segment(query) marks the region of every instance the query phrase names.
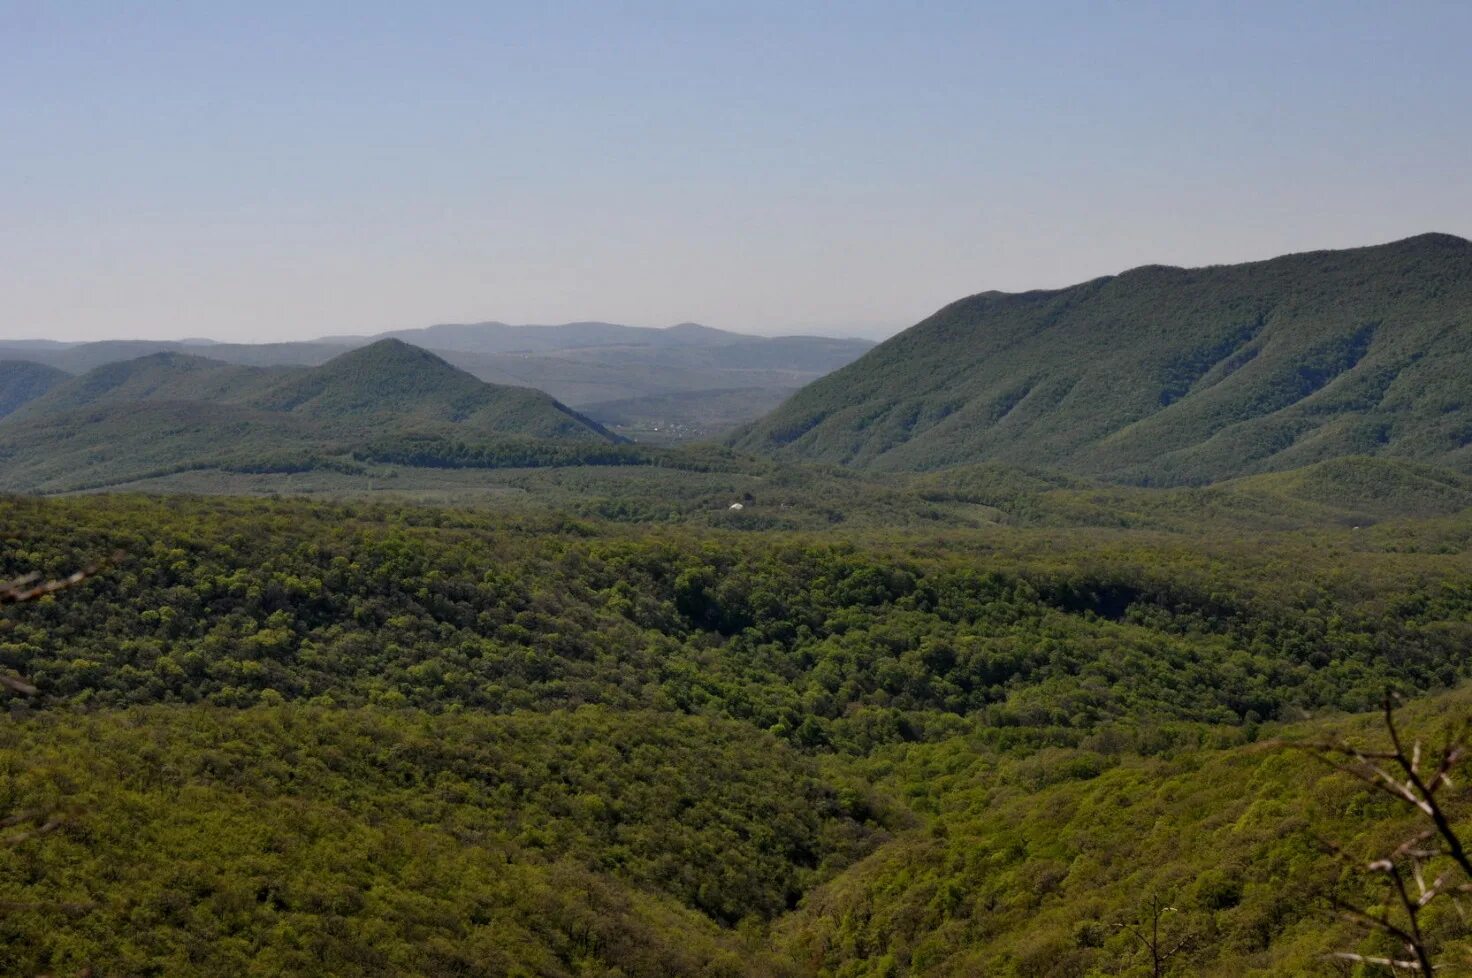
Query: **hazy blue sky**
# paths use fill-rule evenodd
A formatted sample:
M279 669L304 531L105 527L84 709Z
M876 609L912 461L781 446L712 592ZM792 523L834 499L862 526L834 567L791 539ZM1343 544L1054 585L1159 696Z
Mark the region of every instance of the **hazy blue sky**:
M594 318L659 326L687 319L752 331L870 332L901 328L965 293L1063 285L1144 263L1207 264L1390 240L1433 229L1472 237L1472 3L1185 3L528 3L0 2L0 335L74 339L129 336L279 339L485 319L532 323Z

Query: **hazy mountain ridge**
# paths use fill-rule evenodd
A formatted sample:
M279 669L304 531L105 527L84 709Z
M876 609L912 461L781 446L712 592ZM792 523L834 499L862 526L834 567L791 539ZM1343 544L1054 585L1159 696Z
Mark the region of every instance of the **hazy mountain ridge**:
M958 301L796 395L779 409L731 438L742 449L875 469L921 470L985 460L1043 466L1120 481L1148 484L1190 484L1297 467L1346 455L1378 455L1467 469L1472 466L1472 242L1448 235L1425 235L1381 246L1293 255L1241 265L1189 269L1149 266L1064 289L1014 294L987 292Z
M595 321L542 325L514 325L496 321L468 324L440 324L427 327L395 330L368 337L323 337L322 343L369 342L379 339L395 338L433 349L463 352L492 353L526 353L609 346L630 346L672 348L692 346L722 346L758 338L694 323L684 323L665 328L633 326Z
M199 341L120 340L36 345L37 341L0 340L0 360L31 360L78 375L105 365L163 353L197 356L204 355L213 360L244 366L316 366L351 349L351 345L304 342L291 342L258 344L206 343Z
M408 439L487 447L509 440L614 446L621 439L541 391L485 384L432 354L396 340L386 340L346 353L316 368L267 368L238 366L196 356L162 353L102 367L62 382L0 422L0 488L50 490L104 486L177 471L215 467L248 471L292 471L328 464L345 464L353 451Z
M680 426L691 435L714 435L758 416L805 384L857 358L874 345L870 340L807 336L758 337L689 323L665 328L639 327L597 322L527 327L492 322L476 324L446 324L366 336L331 336L308 342L255 344L218 343L204 340L65 343L54 341L0 341L0 360L27 360L75 373L152 354L207 355L210 359L245 366L319 366L349 350L391 337L425 348L487 383L534 387L573 407L649 399L640 416L655 412L653 422L640 422L639 431ZM684 416L658 414L678 394L688 395L679 402L694 405L699 424Z
M540 438L593 437L614 440L606 430L542 392L527 388L486 384L430 352L393 338L348 352L318 368L291 375L252 401L258 407L329 421L362 418L381 418L395 422L446 423L481 432L490 431Z
M296 368L264 368L235 365L200 356L161 351L134 359L104 364L75 377L68 377L14 412L13 422L18 423L34 418L60 415L81 409L139 402L193 402L232 403L283 377L296 372Z

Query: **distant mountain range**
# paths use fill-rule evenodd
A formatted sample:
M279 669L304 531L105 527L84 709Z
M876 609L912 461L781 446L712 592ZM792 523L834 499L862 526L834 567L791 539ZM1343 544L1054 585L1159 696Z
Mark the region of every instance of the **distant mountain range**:
M32 365L0 370L0 396L11 402L23 383L40 392L0 420L0 489L58 491L116 485L173 472L202 469L287 473L326 466L350 467L365 459L440 465L534 462L548 458L576 462L599 452L615 452L623 439L544 393L530 389L487 384L421 349L391 338L343 353L319 367L253 367L167 351L104 366L64 380L56 370Z
M691 323L684 323L665 328L639 327L590 321L551 325L512 325L499 322L468 324L444 324L427 327L394 331L370 337L329 337L322 342L337 343L367 342L380 338L395 338L436 350L481 353L543 353L590 347L647 347L669 349L697 347L723 347L762 339Z
M875 344L866 340L803 336L756 337L688 323L664 329L591 322L544 326L521 326L490 322L401 330L375 336L335 336L299 343L239 344L205 340L66 343L42 340L0 341L0 361L26 361L77 374L108 364L158 353L197 354L231 364L254 366L318 366L345 352L385 338L396 338L427 349L487 383L535 388L646 441L711 436L759 416L805 384L857 358ZM8 404L0 393L0 415ZM1 393L10 382L0 376Z
M771 414L731 436L730 445L755 453L840 464L870 470L927 470L989 460L1143 485L1197 484L1303 466L1350 455L1416 461L1472 472L1472 241L1433 233L1382 246L1292 255L1248 264L1189 269L1153 265L1057 290L1010 294L989 291L958 301L799 392Z
M21 359L0 364L0 490L61 490L116 485L186 470L277 473L336 467L486 468L651 461L626 444L626 432L670 441L698 438L769 410L728 437L727 446L759 458L839 464L872 472L925 472L985 464L1137 486L1203 485L1354 458L1354 465L1316 469L1354 483L1360 498L1390 476L1440 499L1464 491L1461 483L1422 469L1366 466L1370 458L1472 474L1472 242L1446 235L1425 235L1382 246L1294 255L1241 265L1190 269L1149 266L1059 290L1011 294L987 292L960 301L861 356L866 342L807 337L753 338L690 324L659 330L591 322L531 328L494 323L402 331L390 338L332 337L304 344L26 342L0 353ZM544 391L564 388L582 392L572 407ZM789 398L790 386L821 376Z

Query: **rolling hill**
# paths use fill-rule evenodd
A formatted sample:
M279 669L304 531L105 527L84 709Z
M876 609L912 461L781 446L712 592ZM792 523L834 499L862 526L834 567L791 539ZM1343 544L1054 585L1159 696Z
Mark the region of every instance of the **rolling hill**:
M807 383L857 358L874 345L871 341L807 336L757 337L688 323L664 329L595 322L527 327L492 322L472 324L447 324L367 336L332 336L308 342L256 344L216 343L208 341L110 341L83 343L26 340L0 341L0 360L24 360L77 373L154 354L170 354L254 367L319 366L346 352L385 339L398 339L426 349L487 383L537 388L607 424L624 427L628 433L664 441L714 436L761 415Z
M805 388L770 415L731 436L731 444L742 449L877 470L923 470L994 460L1141 485L1197 484L1299 467L1347 455L1379 456L1472 471L1472 241L1433 233L1381 246L1293 255L1248 264L1188 269L1152 265L1058 290L1010 294L987 292L955 302L849 365Z
M98 408L111 405L167 401L228 402L245 397L258 388L292 372L291 368L266 369L233 365L198 356L164 352L100 366L76 377L67 377L14 412L14 421L64 414L86 408Z
M341 355L321 367L292 375L249 400L253 406L332 423L385 421L401 426L410 422L423 426L453 425L457 434L494 434L538 438L591 438L614 440L604 429L542 392L526 388L491 385L481 381L427 351L395 339L386 339Z
M597 424L539 391L485 384L427 352L397 340L385 340L348 352L317 368L267 368L232 365L200 357L161 353L99 368L58 384L0 422L0 489L52 491L103 487L174 472L216 468L232 471L292 472L324 466L353 467L354 453L400 452L409 444L427 462L425 445L485 453L543 445L613 446L620 440Z

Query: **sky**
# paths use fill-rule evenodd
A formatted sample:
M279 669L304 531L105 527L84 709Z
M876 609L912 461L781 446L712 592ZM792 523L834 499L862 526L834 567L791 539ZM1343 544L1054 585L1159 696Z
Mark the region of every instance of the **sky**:
M1147 263L1200 265L1383 242L1433 230L1472 237L1472 3L1394 2L800 3L341 2L0 2L0 339L209 338L251 342L489 320L525 323L600 320L655 326L691 321L748 332L886 336L965 294L1061 286Z

